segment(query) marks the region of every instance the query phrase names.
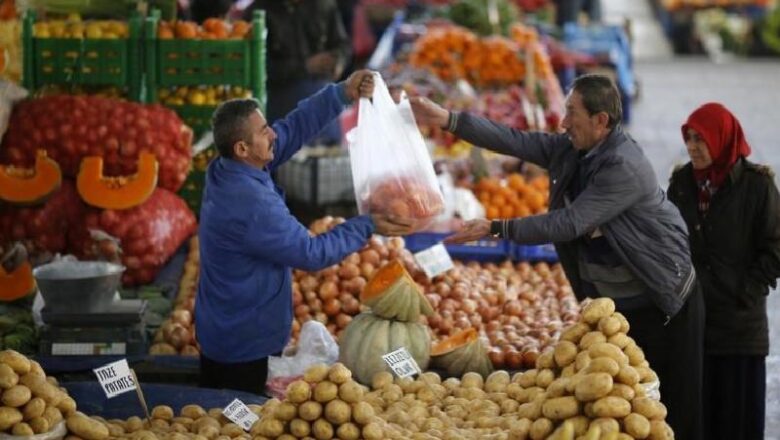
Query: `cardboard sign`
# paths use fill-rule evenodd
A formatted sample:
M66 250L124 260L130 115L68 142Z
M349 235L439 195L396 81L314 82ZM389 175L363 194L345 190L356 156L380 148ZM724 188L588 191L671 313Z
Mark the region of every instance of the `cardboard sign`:
M223 414L229 419L241 427L246 431L250 431L254 423L259 420L259 417L248 408L243 402L238 399L234 399L228 406L223 409Z
M98 378L100 384L109 399L116 396L136 389L136 382L128 364L126 358L98 368L93 370Z
M453 268L454 266L453 262L448 252L443 244L440 243L413 255L417 262L422 268L428 278L433 278Z
M392 352L382 356L385 361L399 378L411 377L416 374L421 374L422 372L415 360L408 352L404 346Z

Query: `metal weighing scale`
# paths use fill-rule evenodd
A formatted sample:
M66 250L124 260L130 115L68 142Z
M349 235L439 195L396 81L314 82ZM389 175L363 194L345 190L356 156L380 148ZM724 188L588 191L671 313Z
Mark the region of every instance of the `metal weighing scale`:
M117 293L124 267L107 262L89 261L59 261L36 268L33 273L45 304L41 314L44 325L41 329L39 351L40 355L71 356L117 355L142 355L148 353L148 347L144 317L147 305L146 300L121 300Z

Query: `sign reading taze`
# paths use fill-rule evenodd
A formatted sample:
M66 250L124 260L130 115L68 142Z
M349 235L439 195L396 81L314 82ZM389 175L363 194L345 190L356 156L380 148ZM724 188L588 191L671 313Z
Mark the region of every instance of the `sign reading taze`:
M100 384L109 399L116 396L136 389L136 384L126 359L123 359L101 367L97 368L93 370L98 378Z

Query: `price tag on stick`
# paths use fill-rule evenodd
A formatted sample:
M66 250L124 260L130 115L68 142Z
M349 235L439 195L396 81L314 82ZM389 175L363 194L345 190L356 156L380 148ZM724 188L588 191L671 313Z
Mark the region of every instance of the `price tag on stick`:
M453 268L454 266L453 262L448 252L443 244L440 243L413 255L417 262L422 268L428 278L433 278Z
M255 422L259 420L259 417L254 413L239 399L234 399L230 404L223 409L223 414L229 419L241 427L248 432L252 427Z
M97 377L100 384L108 398L112 398L122 394L136 389L136 382L131 371L126 359L124 359L111 363L93 370Z
M422 372L415 360L406 349L404 346L398 349L382 356L385 361L399 378L411 377L417 374L421 374Z

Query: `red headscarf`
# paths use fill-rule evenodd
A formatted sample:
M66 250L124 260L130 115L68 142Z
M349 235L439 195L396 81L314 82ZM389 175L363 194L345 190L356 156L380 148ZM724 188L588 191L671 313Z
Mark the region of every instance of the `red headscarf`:
M695 176L698 181L708 179L711 186L718 189L725 180L734 165L740 157L747 157L752 151L745 139L741 125L735 116L720 103L708 103L701 106L690 115L686 123L682 125L682 134L685 141L688 137L687 132L689 128L694 130L704 139L713 162L708 168L700 170L694 170Z

